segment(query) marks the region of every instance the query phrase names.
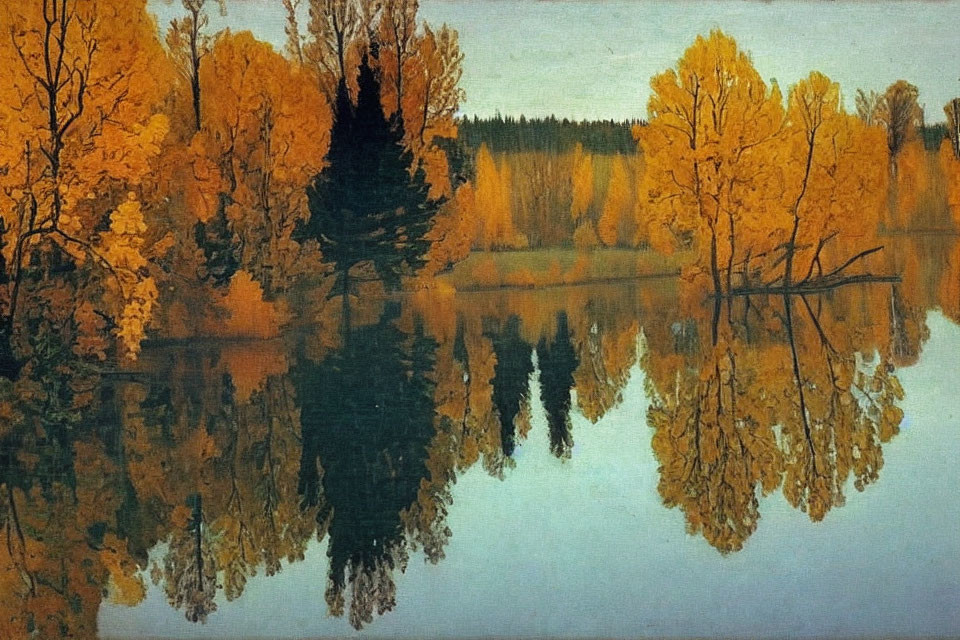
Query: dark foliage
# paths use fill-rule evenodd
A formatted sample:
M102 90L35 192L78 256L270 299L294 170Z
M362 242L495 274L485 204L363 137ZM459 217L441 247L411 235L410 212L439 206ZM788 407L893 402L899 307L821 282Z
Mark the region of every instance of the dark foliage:
M429 198L425 172L420 165L411 173L414 162L413 153L404 145L402 115L389 120L384 116L380 101L380 82L365 55L359 69L357 106L352 106L344 80L338 87L327 167L316 177L308 189L310 220L297 228L296 239L317 238L325 261L333 265L338 274L334 293L349 291L349 271L358 264L370 263L388 287L398 288L401 276L414 273L424 265L429 243L425 237L442 202Z
M523 340L519 333L520 321L518 316L512 315L501 330L491 328L484 332L491 339L496 359L494 371L492 400L498 414L501 427L501 446L504 454L508 456L513 454L516 444L516 433L515 420L523 404L529 399L529 377L533 370L532 355L532 347Z
M631 133L631 126L640 122L604 120L600 121L572 121L565 118L560 120L553 116L539 119L505 117L498 115L489 119L465 118L458 123L459 137L468 148L477 149L483 143L493 152L513 152L536 151L562 153L571 151L579 141L587 152L607 154L613 153L632 154L637 153L637 145Z
M304 359L292 373L300 403L303 445L299 483L299 489L304 506L322 505L317 519L321 528L328 521L330 567L328 590L341 595L347 583L382 569L393 570L404 544L401 512L417 502L421 479L430 477L426 464L427 448L434 434L434 381L428 376L433 368L437 342L425 335L419 323L412 335L405 334L394 323L399 314L398 304L389 304L377 325L355 328L345 346L317 364Z
M240 245L234 234L226 215L227 199L226 194L221 194L217 213L206 223L198 222L194 229L196 243L203 253L205 258L205 268L201 278L217 286L226 286L240 267Z
M554 340L548 344L545 338L541 338L537 347L538 361L540 372L541 399L545 408L549 430L551 452L558 457L569 457L573 442L571 431L570 411L571 407L571 390L574 385L574 372L580 363L571 340L566 312L560 311L557 315L557 331Z

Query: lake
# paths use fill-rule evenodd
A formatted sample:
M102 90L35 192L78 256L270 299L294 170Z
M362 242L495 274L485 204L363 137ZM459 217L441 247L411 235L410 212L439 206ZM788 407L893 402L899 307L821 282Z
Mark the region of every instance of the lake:
M42 609L9 591L3 606L10 614L87 619L103 638L216 638L368 635L376 637L517 636L741 636L948 635L960 628L960 500L960 398L960 254L955 236L889 236L882 266L901 273L903 282L853 285L818 295L740 297L718 305L677 278L642 279L635 282L461 293L429 292L353 301L347 329L337 313L268 341L192 341L149 345L133 367L64 379L91 399L82 410L44 415L47 437L22 434L5 445L6 509L16 516L4 531L8 544L48 559L39 571L6 574L7 585L22 580L48 590ZM109 569L97 574L92 557Z

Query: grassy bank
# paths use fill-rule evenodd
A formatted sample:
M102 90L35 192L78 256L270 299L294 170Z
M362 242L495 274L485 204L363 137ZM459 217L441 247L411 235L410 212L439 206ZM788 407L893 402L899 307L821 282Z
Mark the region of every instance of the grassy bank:
M530 287L624 280L638 277L676 274L690 255L685 254L665 255L649 250L617 249L599 249L584 251L571 248L492 252L475 252L440 278L457 290L465 290L507 287Z

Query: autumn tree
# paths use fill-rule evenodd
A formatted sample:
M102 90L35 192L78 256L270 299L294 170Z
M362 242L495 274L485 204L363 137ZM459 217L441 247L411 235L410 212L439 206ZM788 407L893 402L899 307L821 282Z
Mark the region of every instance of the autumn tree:
M594 168L591 154L584 152L582 144L578 142L573 151L573 167L571 179L572 187L571 215L575 222L586 216L588 210L592 203L594 195Z
M885 191L884 173L876 167L884 165L876 129L845 113L840 102L840 86L815 71L791 88L783 136L783 190L782 206L789 212L783 230L774 232L778 245L784 247L782 274L778 276L780 284L788 288L817 276L823 284L844 276L844 269L875 251L874 246L852 256L847 255L868 237L862 229L877 229ZM845 262L834 268L824 266L824 249Z
M914 136L923 123L922 110L918 103L919 93L917 87L903 80L898 80L887 88L879 104L875 119L886 129L891 173L896 176L898 155L908 141Z
M477 218L476 246L485 250L504 248L518 248L527 245L526 238L515 229L513 217L511 191L512 178L509 166L503 161L499 165L485 146L481 146L476 158L475 202L474 207Z
M850 282L888 278L868 272L852 276L846 271L880 249L864 245L878 225L885 189L885 177L876 167L884 165L885 150L877 138L879 130L845 113L839 101L839 87L817 71L791 88L785 113L777 86L768 92L746 56L729 37L715 30L708 39L698 38L676 68L653 78L649 126L637 126L634 131L644 151L645 169L641 190L646 234L654 248L694 247L699 257L697 264L686 270L688 278L709 277L716 300L725 295L755 292L777 286L784 289L833 287Z
M673 68L651 79L652 95L648 104L649 125L633 129L645 157L646 167L641 190L646 220L637 221L648 229L647 235L655 248L683 247L689 237L699 249L698 267L708 275L716 295L729 288L740 224L763 215L765 199L771 197L768 176L772 169L768 148L782 127L783 111L778 87L768 89L745 52L739 50L733 39L716 30L707 37L700 36Z
M199 132L202 122L200 67L202 59L208 54L211 46L211 38L205 31L209 24L208 5L217 5L221 15L226 15L226 0L180 0L187 15L171 21L166 37L166 43L179 73L188 83L190 87L195 129Z
M135 356L157 299L156 287L145 266L150 247L147 224L141 208L141 185L150 173L168 129L168 118L158 113L168 73L145 2L46 0L0 7L0 29L7 35L0 44L5 64L0 72L0 120L5 132L0 144L0 212L4 220L0 359L5 377L15 376L25 349L16 336L27 317L40 321L40 309L51 309L46 319L57 325L80 323L81 333L92 337L111 333L119 339L120 350ZM82 323L72 315L81 309L91 310Z
M201 67L201 83L205 91L203 127L189 144L195 172L191 184L199 245L206 255L206 273L217 282L224 285L239 267L250 273L271 296L285 289L305 265L300 247L291 237L297 223L308 217L305 187L324 164L324 155L328 145L331 113L318 90L307 79L304 71L246 32L235 34L226 31L217 38Z
M605 246L616 246L621 240L620 230L629 205L632 199L632 191L629 175L624 158L617 154L612 161L611 173L600 218L597 224L597 234Z

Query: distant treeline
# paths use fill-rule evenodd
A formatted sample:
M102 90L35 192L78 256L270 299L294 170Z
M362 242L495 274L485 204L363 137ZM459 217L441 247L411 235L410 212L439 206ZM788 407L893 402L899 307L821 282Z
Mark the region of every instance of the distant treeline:
M561 119L551 116L545 118L505 117L498 114L492 118L466 117L459 120L459 139L467 147L477 149L484 143L493 153L506 152L545 151L561 153L571 151L579 141L586 152L605 154L633 154L638 150L630 129L636 124L645 124L642 120L619 121L611 120L585 121L573 121L566 118ZM919 134L927 150L936 151L943 139L948 137L947 123L936 123L919 127Z
M498 114L492 118L462 118L459 122L459 138L468 147L475 149L485 144L492 153L530 151L563 153L571 151L580 142L585 152L605 154L631 154L636 152L637 147L631 132L632 126L642 122L638 120L630 121L601 120L597 121L573 121L552 116L546 118L504 117Z

